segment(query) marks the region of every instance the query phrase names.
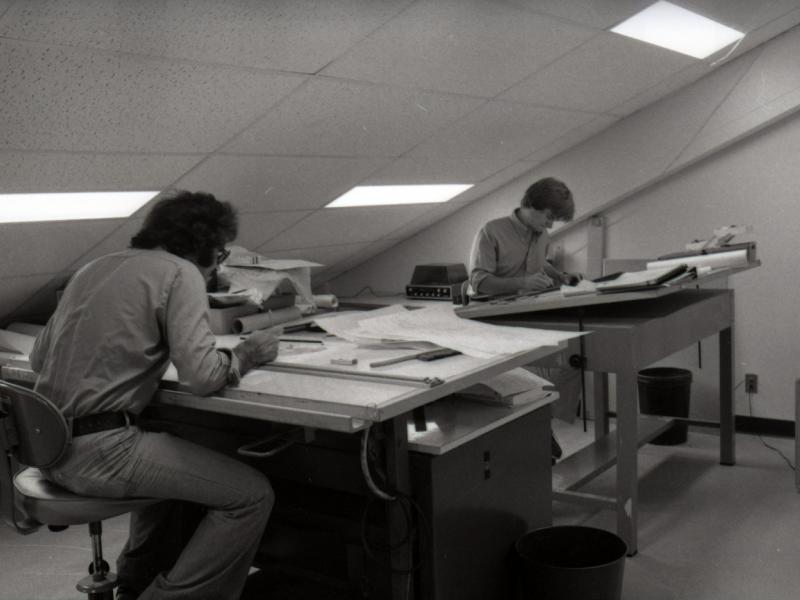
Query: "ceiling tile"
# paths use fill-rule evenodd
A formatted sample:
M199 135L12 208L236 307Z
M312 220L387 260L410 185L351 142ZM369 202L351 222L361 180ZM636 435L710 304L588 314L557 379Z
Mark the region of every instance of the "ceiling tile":
M31 297L51 280L52 275L47 274L45 275L22 276L16 277L8 277L0 279L0 320L5 320L5 317L14 311L24 302Z
M399 240L391 239L384 239L369 244L362 250L330 267L321 269L312 273L312 281L315 286L331 280L366 261L374 258L386 250L397 244ZM363 290L368 291L365 286ZM379 294L381 290L376 290Z
M311 213L306 211L288 211L284 212L239 213L239 234L234 244L242 246L250 250L254 250L291 227Z
M480 100L456 96L406 90L388 86L382 86L323 79L315 79L292 94L288 101L282 103L226 147L224 152L316 156L387 157L400 155L434 132L479 106Z
M195 60L309 73L316 72L409 4L395 0L276 0L266 2L259 0L127 0L27 0L16 4L0 23L0 35L51 43Z
M758 109L787 94L800 89L800 71L798 67L798 56L800 56L800 36L784 36L775 41L758 54L748 71L737 78L735 86L716 110L705 127L706 131L714 130L743 117L750 112ZM736 69L736 64L726 65L725 70ZM769 64L769 68L762 67ZM717 72L723 72L722 68Z
M0 120L4 125L4 134L0 139L0 148L14 149L157 152L204 152L213 150L232 137L300 83L303 78L242 69L164 60L15 41L0 40Z
M7 193L87 191L157 190L170 186L179 174L187 171L200 160L200 156L184 155L100 154L94 153L25 152L0 151L0 168L3 174L0 184L0 191Z
M130 218L120 223L117 227L85 253L70 264L69 269L76 270L93 259L109 254L122 251L129 247L131 238L140 230L144 222L144 218Z
M495 173L507 164L507 160L502 158L494 159L446 158L439 157L421 158L403 158L396 159L385 167L377 171L364 181L363 185L422 184L473 183L477 183Z
M608 33L599 35L582 46L537 72L529 78L502 94L501 99L600 113L609 111L613 107L656 84L661 80L696 62L691 58L615 34Z
M431 209L431 204L393 206L323 209L315 212L259 248L263 252L269 251L335 245L344 241L350 243L371 242L390 236L392 232L415 218Z
M654 0L513 0L507 0L512 4L534 12L558 17L588 26L600 29L607 29L652 4Z
M747 33L799 7L800 3L798 0L771 0L767 2L755 2L751 0L680 0L679 4L683 7L728 26Z
M290 157L218 155L210 158L178 182L178 187L195 190L203 190L215 194L218 198L230 201L239 209L246 212L256 212L274 210L316 209L321 207L358 184L375 170L387 163L390 159L366 159L323 157Z
M59 272L64 270L75 260L87 252L121 224L120 219L51 222L37 223L16 223L0 224L0 241L2 239L3 259L0 263L0 277L7 277Z
M429 89L492 97L583 42L596 33L590 29L533 14L508 4L481 0L423 0L415 4L322 71L322 74Z
M324 266L332 266L362 251L371 244L367 243L358 243L356 244L345 244L329 246L324 246L273 251L259 252L270 258L291 259L301 259L319 263ZM312 271L312 275L322 268L315 267Z
M619 121L619 117L604 115L600 115L595 117L590 121L571 130L551 143L527 156L524 160L537 164L545 161L568 149L573 147L593 136Z
M468 115L440 134L420 144L408 154L414 157L429 157L502 158L513 160L523 157L559 138L575 127L592 120L595 115L507 102L492 101Z

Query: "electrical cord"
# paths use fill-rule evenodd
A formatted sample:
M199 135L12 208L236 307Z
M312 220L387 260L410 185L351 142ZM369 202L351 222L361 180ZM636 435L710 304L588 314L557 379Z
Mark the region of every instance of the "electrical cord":
M796 471L796 467L787 456L785 456L781 450L767 443L759 432L758 437L763 445L767 448L778 454L786 463L792 471ZM753 411L752 398L752 393L747 393L750 416L754 417Z
M366 483L371 492L380 499L388 501L393 501L397 499L397 496L392 495L382 490L375 484L370 471L368 457L368 447L369 435L371 428L371 424L363 431L361 440L360 451L360 460L362 472Z
M419 546L421 555L432 535L430 526L423 511L416 501L408 495L395 491L390 492L380 489L374 481L370 471L368 452L369 437L371 425L362 432L360 453L362 472L368 487L373 495L369 498L362 514L361 523L361 541L365 554L372 560L382 565L394 572L411 574L422 566L422 557L408 568L399 569L380 559L377 555L377 551L392 552L406 544L409 548L409 563L412 563L413 548L411 543L416 533L420 540ZM368 535L368 527L370 511L380 499L385 502L396 502L404 517L405 527L404 534L393 544L370 542ZM414 514L415 512L422 529L415 525ZM409 590L411 583L410 578L407 587Z

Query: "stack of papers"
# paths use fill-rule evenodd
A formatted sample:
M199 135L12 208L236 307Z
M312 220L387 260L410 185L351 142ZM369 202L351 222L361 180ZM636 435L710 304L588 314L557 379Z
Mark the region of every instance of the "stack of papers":
M485 382L473 385L461 391L456 395L462 398L489 404L495 404L505 406L517 406L547 398L555 389L550 382L522 368L517 368L492 378Z

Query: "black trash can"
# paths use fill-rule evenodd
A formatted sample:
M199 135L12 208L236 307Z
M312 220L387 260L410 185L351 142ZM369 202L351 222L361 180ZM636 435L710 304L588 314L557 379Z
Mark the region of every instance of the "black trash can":
M640 413L647 414L688 418L690 402L692 375L691 371L684 369L669 367L657 367L641 370L638 374L638 389ZM651 443L659 445L674 445L686 442L688 435L688 424L684 422L673 423L671 428L653 439Z
M625 558L627 547L623 540L611 532L586 526L553 526L532 531L523 535L516 543L516 551L521 563L522 597L526 600L621 600Z

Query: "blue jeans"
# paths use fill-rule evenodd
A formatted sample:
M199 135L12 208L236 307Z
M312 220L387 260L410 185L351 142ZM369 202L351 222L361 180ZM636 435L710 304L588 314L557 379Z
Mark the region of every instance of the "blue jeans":
M198 504L206 508L205 514L182 552L168 572L161 572L153 552L159 545L158 534L171 514L166 503L158 503L132 513L129 538L117 563L120 580L134 584L144 581L148 584L139 600L213 599L217 600L238 599L274 503L273 491L266 477L254 469L234 459L166 433L152 433L130 426L74 438L65 458L45 474L56 483L79 494L109 497L149 497L183 501Z

